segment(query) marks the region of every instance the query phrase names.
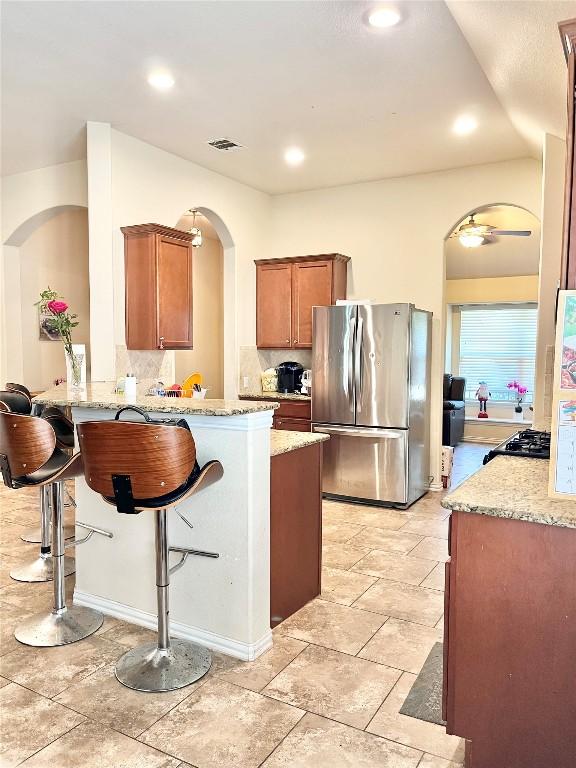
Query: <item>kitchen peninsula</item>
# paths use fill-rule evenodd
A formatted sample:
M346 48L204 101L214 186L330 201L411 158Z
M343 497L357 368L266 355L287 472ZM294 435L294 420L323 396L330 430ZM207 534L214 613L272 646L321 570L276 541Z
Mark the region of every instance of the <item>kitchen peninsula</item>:
M321 436L292 434L277 445L271 437L272 415L278 403L231 400L208 400L137 395L133 400L115 392L113 383L90 383L77 392L60 385L34 398L35 404L71 407L74 424L85 421L112 419L120 407L133 404L154 418L181 417L189 423L196 445L199 464L218 458L224 469L224 477L177 508L192 523L193 530L172 510L168 516L170 544L219 552L219 559L190 558L171 581L171 630L175 637L183 637L244 660L252 660L271 647L270 610L271 547L270 504L271 452L280 459L305 453L304 461L309 463L313 453L319 463ZM74 602L95 608L106 614L147 627L156 627L154 568L154 536L153 515L123 516L88 488L82 477L76 480L77 519L112 532L114 538L94 537L76 552L77 569ZM295 489L297 506L301 478L282 475L285 490ZM320 498L320 468L316 495Z
M446 572L444 634L444 716L447 721L447 732L467 739L466 768L522 768L529 766L573 768L576 751L576 731L573 724L576 711L576 532L576 503L548 498L548 460L499 455L442 500L442 505L452 511Z

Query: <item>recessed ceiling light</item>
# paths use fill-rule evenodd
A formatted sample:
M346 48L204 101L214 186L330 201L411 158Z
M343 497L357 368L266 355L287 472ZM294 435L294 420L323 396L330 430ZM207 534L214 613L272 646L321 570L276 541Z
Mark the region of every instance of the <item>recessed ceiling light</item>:
M163 71L157 71L151 73L148 77L148 83L153 87L159 90L168 90L174 86L175 82L174 78L169 72Z
M462 115L456 119L454 123L452 128L453 132L459 135L466 135L471 133L477 129L478 125L476 118L470 115Z
M304 152L300 148L296 147L291 147L284 152L284 158L287 164L294 166L300 165L304 161L305 157Z
M378 28L386 28L398 24L401 19L400 13L396 10L392 8L382 8L372 12L368 17L368 21L371 26Z

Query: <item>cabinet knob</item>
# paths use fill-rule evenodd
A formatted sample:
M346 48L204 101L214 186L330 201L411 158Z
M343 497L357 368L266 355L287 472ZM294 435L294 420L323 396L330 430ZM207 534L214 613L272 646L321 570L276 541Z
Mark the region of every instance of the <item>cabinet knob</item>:
M296 339L294 339L293 343L296 344L298 343L298 340Z
M160 337L159 338L159 349L164 349L164 337L162 336Z
M286 339L285 343L288 344L290 343L290 340L288 339Z

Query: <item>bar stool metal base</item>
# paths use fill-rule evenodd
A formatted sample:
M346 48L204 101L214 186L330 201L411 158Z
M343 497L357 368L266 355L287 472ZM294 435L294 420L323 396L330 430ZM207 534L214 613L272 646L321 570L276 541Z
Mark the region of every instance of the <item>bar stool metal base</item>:
M117 662L115 673L117 680L128 688L145 692L158 692L174 690L184 687L200 679L209 671L212 661L211 653L207 649L184 640L171 640L169 649L159 649L156 643L139 646L125 653Z
M26 619L16 628L15 637L18 641L26 645L38 647L53 647L72 643L87 637L97 631L102 625L104 617L101 613L88 607L72 605L50 613L42 613L36 614Z
M44 557L41 555L30 563L18 566L10 571L10 577L14 580L22 582L45 582L53 580L53 562L51 556ZM75 558L66 556L64 559L64 576L68 576L75 573Z
M20 537L22 540L28 543L33 543L37 544L42 542L42 531L41 527L37 527L26 530ZM64 539L72 539L75 535L75 527L72 525L64 525Z

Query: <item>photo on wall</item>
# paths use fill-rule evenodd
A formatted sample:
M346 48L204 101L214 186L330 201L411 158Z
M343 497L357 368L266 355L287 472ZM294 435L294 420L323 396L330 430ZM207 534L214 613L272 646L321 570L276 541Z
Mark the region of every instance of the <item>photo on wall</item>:
M60 334L56 326L56 322L54 316L50 314L43 313L39 310L39 339L42 341L61 341Z

